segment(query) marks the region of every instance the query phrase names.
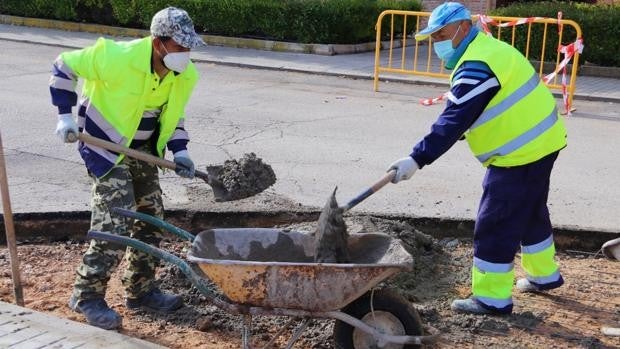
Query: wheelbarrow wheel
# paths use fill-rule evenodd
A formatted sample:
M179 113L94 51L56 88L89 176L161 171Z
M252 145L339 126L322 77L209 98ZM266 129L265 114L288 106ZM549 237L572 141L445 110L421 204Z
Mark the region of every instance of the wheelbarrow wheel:
M418 313L405 298L389 290L375 290L373 295L369 292L351 303L341 310L345 313L361 320L371 326L378 329L384 333L394 335L423 335L423 329L422 322ZM335 347L339 349L354 349L371 348L376 346L376 340L373 336L342 321L337 320L334 326L334 331L333 335ZM393 349L398 348L417 348L421 346L394 344L390 343L383 348Z

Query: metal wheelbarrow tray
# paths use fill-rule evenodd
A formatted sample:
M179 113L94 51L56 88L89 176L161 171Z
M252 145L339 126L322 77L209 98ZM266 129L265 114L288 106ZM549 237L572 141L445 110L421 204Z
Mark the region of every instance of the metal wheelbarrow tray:
M152 216L122 209L114 209L114 213L138 219L157 226L193 243L187 257L190 264L167 252L131 238L99 232L89 231L89 237L127 245L176 265L208 300L221 309L244 316L243 347L249 348L251 321L253 315L291 316L291 320L265 347L270 347L278 336L293 322L301 317L301 323L290 340L287 349L293 345L313 318L329 318L337 320L334 329L334 340L338 348L364 348L375 347L398 348L435 342L436 336L423 336L421 320L408 301L389 290L369 291L380 282L402 271L411 269L414 260L398 241L385 234L376 233L351 235L348 241L351 263L346 264L326 263L314 263L314 235L289 230L258 228L214 229L203 231L196 236ZM214 294L208 286L206 278L212 281L227 299Z

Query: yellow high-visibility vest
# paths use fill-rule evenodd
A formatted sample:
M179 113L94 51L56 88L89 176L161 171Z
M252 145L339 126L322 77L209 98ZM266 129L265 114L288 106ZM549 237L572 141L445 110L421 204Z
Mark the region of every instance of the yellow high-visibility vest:
M93 45L80 50L66 52L61 54L62 60L80 77L84 79L82 94L90 100L110 126L123 137L125 147L129 146L135 135L144 112L146 99L149 94L150 80L152 76L151 66L152 38L148 37L125 42L119 42L107 39L101 38ZM162 109L159 119L159 135L156 146L159 157L163 156L166 144L173 134L180 119L184 117L184 109L198 79L198 73L196 67L190 62L185 71L175 75L168 100ZM119 156L117 164L123 157Z
M558 114L555 101L550 91L543 83L527 59L514 48L508 44L479 32L457 63L451 78L451 82L458 67L466 61L482 61L488 65L499 81L501 88L467 132L465 136L474 155L485 166L511 167L532 163L566 146L566 131L563 119Z

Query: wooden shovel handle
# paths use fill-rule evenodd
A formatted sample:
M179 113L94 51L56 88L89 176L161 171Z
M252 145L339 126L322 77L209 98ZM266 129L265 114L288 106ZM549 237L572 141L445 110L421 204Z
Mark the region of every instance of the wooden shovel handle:
M343 207L342 207L344 212L355 206L379 190L383 187L388 183L392 181L396 173L396 170L390 170L382 177L363 192L351 200Z
M174 162L140 151L98 138L82 133L78 133L77 139L85 143L103 148L115 152L124 154L132 158L136 159L168 169L175 170L177 165ZM201 171L196 170L194 175L206 181L208 180L208 175ZM72 132L68 137L75 136Z
M103 148L115 152L124 154L132 158L162 167L174 170L177 166L174 162L140 151L133 149L111 142L82 133L78 133L77 139L85 143Z

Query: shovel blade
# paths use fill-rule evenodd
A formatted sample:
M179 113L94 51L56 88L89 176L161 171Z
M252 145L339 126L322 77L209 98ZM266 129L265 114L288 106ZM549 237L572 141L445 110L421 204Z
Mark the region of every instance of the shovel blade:
M216 178L219 174L219 169L212 167L207 168L207 173L199 171L195 171L195 175L203 180L211 186L216 202L232 201L233 200L232 196L223 183Z
M212 189L214 194L215 200L217 202L231 201L234 200L234 199L230 193L225 187L223 183L217 179L211 178L208 182Z

